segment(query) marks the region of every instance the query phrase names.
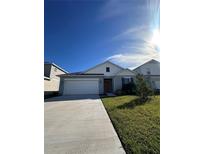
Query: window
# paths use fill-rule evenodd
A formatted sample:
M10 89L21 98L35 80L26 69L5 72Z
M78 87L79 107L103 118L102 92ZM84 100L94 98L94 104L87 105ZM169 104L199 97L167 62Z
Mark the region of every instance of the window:
M152 86L155 87L155 81L152 81Z
M146 68L147 72L147 75L150 75L151 73L150 68Z
M106 67L106 72L110 72L110 67Z
M56 66L54 69L55 73L57 70Z
M132 82L132 78L130 77L123 77L122 80L123 85L128 84Z

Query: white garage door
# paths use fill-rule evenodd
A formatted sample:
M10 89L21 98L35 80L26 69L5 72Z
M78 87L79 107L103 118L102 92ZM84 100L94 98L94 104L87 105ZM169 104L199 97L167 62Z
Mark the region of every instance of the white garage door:
M64 90L63 94L65 95L78 94L99 94L99 79L93 78L84 78L80 79L70 79L64 80Z

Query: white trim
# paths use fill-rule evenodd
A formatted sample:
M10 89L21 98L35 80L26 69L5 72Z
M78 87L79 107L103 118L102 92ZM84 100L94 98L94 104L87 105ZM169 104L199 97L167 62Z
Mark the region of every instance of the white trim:
M53 65L54 66L65 73L69 74L68 73L70 72L66 71L59 66L54 63L45 62L44 64L49 65Z
M44 75L44 79L49 80L50 80L50 78L45 76Z

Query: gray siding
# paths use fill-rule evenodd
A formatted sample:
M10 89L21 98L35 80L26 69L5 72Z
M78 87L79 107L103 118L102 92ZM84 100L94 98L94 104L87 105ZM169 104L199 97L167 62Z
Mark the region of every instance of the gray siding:
M153 76L155 77L150 77L151 84L153 89L157 89L156 82L157 80L160 84L160 76Z
M96 67L91 69L85 72L88 73L95 73L93 74L98 73L103 73L105 77L106 76L110 76L110 77L114 75L118 72L122 70L123 69L115 65L110 62L107 61L107 62L101 64ZM110 68L110 72L106 72L106 67L109 67Z
M64 85L64 79L60 79L59 94L62 95L63 95Z
M113 91L116 92L114 91L118 90L122 88L122 77L121 76L117 76L113 78L114 80L114 87Z
M127 76L117 76L115 77L114 78L114 91L112 92L115 92L117 90L121 90L122 88L122 78ZM136 80L135 76L131 76L129 77L133 78L133 82L136 82Z
M99 93L102 94L104 93L104 78L100 77L102 78L99 78Z
M146 80L151 87L151 88L156 89L158 87L159 89L160 83L160 63L158 61L152 60L142 65L135 69L134 70L134 71L143 75L144 75ZM148 69L150 72L150 74L148 74Z
M152 60L142 65L135 69L133 70L136 72L144 75L148 75L147 73L149 69L150 75L160 75L160 63L157 61Z
M156 83L157 84L156 82L160 82L160 76L145 76L145 79L149 85L152 89L157 89Z

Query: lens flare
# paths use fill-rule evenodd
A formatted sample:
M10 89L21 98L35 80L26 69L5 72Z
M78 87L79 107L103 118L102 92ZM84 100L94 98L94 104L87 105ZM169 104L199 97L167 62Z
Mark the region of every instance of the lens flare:
M158 47L160 47L160 35L159 30L155 30L154 29L153 34L151 41L152 44Z

